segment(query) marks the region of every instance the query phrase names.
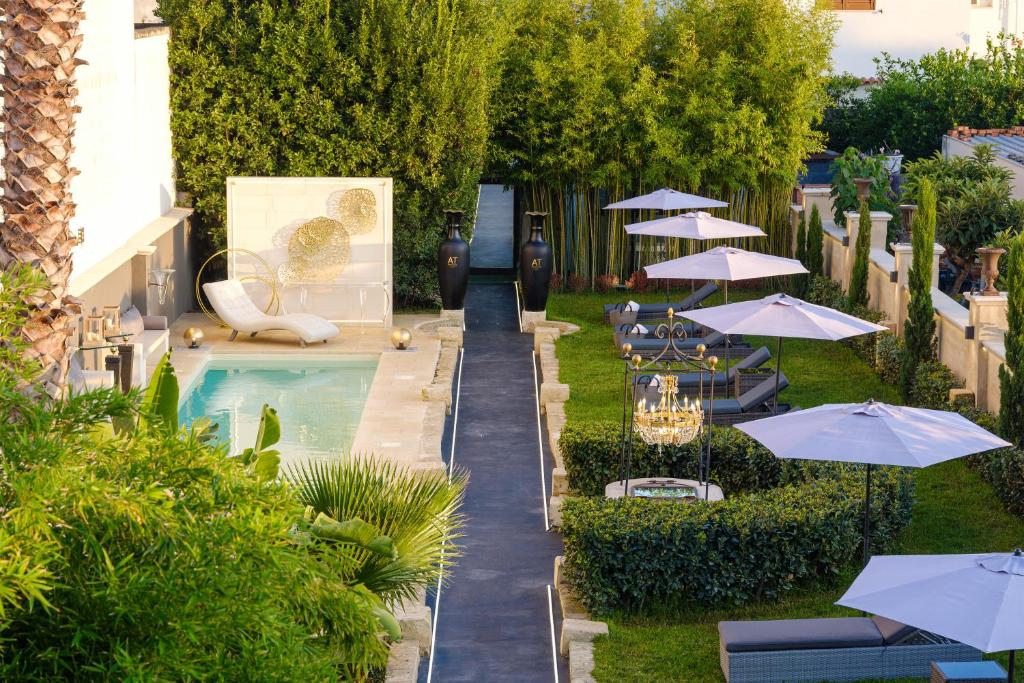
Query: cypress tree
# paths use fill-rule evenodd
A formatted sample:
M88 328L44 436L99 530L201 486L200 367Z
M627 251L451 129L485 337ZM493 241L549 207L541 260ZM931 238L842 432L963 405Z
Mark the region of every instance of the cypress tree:
M868 287L868 272L870 252L871 221L869 204L865 201L861 203L857 238L855 245L854 260L848 294L848 305L851 310L868 305L869 300Z
M812 207L806 239L806 258L805 265L810 272L810 277L823 275L823 230L821 217L817 205L813 205Z
M904 329L905 343L901 361L900 384L901 396L906 403L910 400L915 374L920 363L934 358L934 344L935 326L933 305L931 295L931 279L936 223L936 197L931 181L922 178L919 188L919 209L914 218L912 226L912 261L908 275L908 285L910 296L908 307L908 316Z
M1008 254L1004 278L1007 285L1009 298L1007 316L1008 328L1004 338L1006 354L1005 363L999 368L1000 384L1000 430L1006 439L1019 446L1024 445L1024 307L1024 233L1013 238Z
M804 213L802 211L796 234L796 243L795 258L806 267L807 265L807 240L806 221ZM794 280L795 289L801 297L805 295L807 287L808 276L804 275L795 275Z

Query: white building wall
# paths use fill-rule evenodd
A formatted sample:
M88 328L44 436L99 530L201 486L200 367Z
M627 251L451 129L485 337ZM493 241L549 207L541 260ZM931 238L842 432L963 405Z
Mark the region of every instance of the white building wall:
M84 241L74 250L73 286L76 278L105 260L134 235L172 209L175 195L169 121L169 72L167 62L168 34L165 29L147 29L135 35L135 9L130 1L86 0L84 7L86 17L81 27L84 38L79 56L88 63L78 68L78 104L81 110L76 119L73 164L81 173L72 180L72 194L78 208L71 229L84 228Z
M1020 34L1024 24L1024 0L979 0L979 5L972 5L970 0L876 0L875 11L857 10L835 12L839 22L833 53L833 70L837 73L848 73L862 77L876 75L874 59L884 52L901 59L917 59L940 48L953 49L969 48L979 53L984 51L987 38L1002 32Z

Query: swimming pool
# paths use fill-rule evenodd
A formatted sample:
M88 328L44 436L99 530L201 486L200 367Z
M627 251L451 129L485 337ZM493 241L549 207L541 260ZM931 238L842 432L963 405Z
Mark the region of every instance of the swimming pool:
M232 456L255 443L262 404L267 403L277 411L281 421L282 437L276 448L280 449L282 467L307 459L336 459L348 453L352 445L378 361L376 356L355 356L342 359L314 359L299 361L293 358L216 358L211 361L192 385L179 407L179 418L185 426L198 417L207 417L219 425L218 440L226 444Z

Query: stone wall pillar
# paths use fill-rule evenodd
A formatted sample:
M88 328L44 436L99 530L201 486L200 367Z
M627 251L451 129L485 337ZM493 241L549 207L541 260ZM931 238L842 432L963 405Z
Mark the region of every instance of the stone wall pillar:
M903 336L903 330L909 298L909 271L913 258L913 250L912 245L905 243L895 243L891 245L894 253L895 269L897 276L897 280L894 291L896 316L896 332L899 336Z
M833 201L830 195L831 191L830 187L827 186L823 187L806 187L802 189L803 199L803 209L809 222L813 206L817 206L823 224L827 224L833 222Z
M965 298L969 301L969 326L966 331L970 344L966 388L974 394L978 407L988 410L994 410L999 407L987 405L989 369L987 365L991 356L983 353L982 345L987 341L998 340L1004 336L1008 326L1007 321L1008 298L1006 293L1001 293L997 296L985 296L977 294L966 294Z

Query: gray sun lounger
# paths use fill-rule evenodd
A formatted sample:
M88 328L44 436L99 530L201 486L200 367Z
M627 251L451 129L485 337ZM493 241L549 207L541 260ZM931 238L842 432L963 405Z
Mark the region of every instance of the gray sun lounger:
M767 374L756 386L749 389L736 398L716 399L712 401L702 401L705 413L711 411L712 424L731 425L784 413L790 411L791 405L779 403L776 411L774 407L776 373ZM780 394L788 387L788 381L784 374L779 373L778 390Z
M707 283L679 302L673 303L641 303L636 311L625 311L627 303L609 304L604 305L604 321L617 325L621 324L665 319L669 308L676 312L688 310L696 307L719 289L715 283Z
M771 359L771 354L767 347L761 347L754 352L730 366L728 373L721 371L714 372L714 381L715 395L727 395L731 393L730 388L734 383L738 374L742 371L751 370L758 368ZM711 386L712 377L710 372L677 373L678 386L681 395L694 396L703 383L705 389ZM655 375L651 374L637 375L637 384L634 394L634 401L639 400L641 393L649 403L659 400L659 383Z
M616 325L614 335L616 348L620 348L623 343L627 341L631 343L637 339L658 339L655 331L659 323L653 321L649 324L637 323L627 323ZM712 332L703 326L691 321L680 321L688 337L703 336ZM641 325L649 331L643 332L637 328Z
M695 353L697 345L704 344L708 351L708 355L712 353L723 360L727 352L730 359L742 358L752 353L752 348L736 335L730 335L731 339L728 351L725 346L726 335L715 331L704 337L688 337L684 339L676 339L675 347L684 352ZM666 347L667 340L654 337L642 337L624 336L621 341L631 343L631 354L649 358L659 355ZM621 344L616 349L621 353Z
M931 661L978 661L982 654L976 649L882 617L864 617L751 621L725 621L719 623L721 668L728 683L787 683L829 681L850 681L905 678L929 678Z

